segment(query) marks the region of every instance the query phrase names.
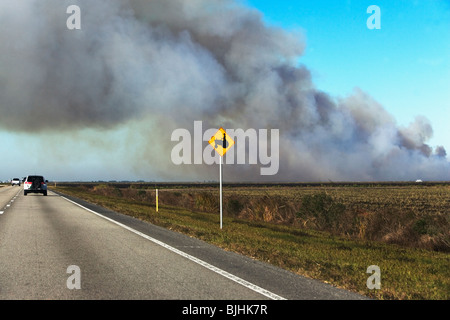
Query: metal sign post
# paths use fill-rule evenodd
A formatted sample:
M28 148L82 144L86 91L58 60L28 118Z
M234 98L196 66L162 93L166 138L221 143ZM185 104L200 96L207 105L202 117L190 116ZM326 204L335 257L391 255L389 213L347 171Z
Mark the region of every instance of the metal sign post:
M220 128L216 134L208 141L218 153L220 157L219 168L219 174L220 196L220 229L222 229L223 223L223 201L222 192L223 170L222 165L223 159L222 159L226 152L233 146L235 142L231 138L229 135L227 135L224 129Z
M220 164L219 168L220 172L219 171L220 189L220 229L222 229L222 218L223 214L222 195L222 179L223 175L222 166L222 156L220 156Z

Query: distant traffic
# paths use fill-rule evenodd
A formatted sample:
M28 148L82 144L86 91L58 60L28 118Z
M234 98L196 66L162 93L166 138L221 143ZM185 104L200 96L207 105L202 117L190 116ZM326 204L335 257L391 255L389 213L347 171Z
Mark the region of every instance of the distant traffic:
M11 186L16 186L14 185L20 186L21 184L21 180L18 178L13 178L11 181Z

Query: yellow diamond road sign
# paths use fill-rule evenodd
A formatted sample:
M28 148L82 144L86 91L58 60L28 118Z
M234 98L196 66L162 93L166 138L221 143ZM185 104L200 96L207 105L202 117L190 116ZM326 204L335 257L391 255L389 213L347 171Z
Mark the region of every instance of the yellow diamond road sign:
M234 140L229 136L223 128L220 128L214 136L213 135L209 141L208 141L218 153L220 156L224 156L227 151L235 144Z

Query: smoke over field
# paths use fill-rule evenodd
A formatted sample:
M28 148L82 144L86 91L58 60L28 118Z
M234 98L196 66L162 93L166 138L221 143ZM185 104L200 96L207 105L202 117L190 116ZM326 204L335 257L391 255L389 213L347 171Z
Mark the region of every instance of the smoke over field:
M428 145L434 132L426 117L419 116L407 127L400 127L386 109L373 98L358 88L349 97L337 98L315 88L309 69L298 62L305 48L303 36L265 25L261 13L231 0L122 0L95 1L24 0L17 2L3 0L0 4L0 131L43 136L49 141L57 142L46 146L49 153L62 160L70 159L66 153L80 145L83 150L95 149L116 156L140 175L150 170L165 179L179 180L190 179L208 180L217 178L216 169L198 165L176 166L171 163L171 132L178 128L192 129L194 121L202 120L205 128L280 129L280 173L271 177L260 177L259 166L242 165L228 166L226 170L227 180L407 180L419 178L431 180L450 180L450 167L444 147ZM66 28L66 8L73 3L81 7L81 30L71 31Z

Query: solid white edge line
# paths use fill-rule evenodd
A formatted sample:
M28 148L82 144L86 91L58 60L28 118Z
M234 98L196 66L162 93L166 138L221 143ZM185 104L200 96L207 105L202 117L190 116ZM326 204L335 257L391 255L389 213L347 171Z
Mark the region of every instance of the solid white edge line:
M251 283L245 280L225 271L206 262L188 254L173 247L163 242L153 238L128 226L121 223L105 216L84 206L73 201L65 197L60 195L60 197L82 208L122 227L144 238L169 250L194 262L235 282L243 286L267 297L273 300L286 300L286 299L269 291Z

